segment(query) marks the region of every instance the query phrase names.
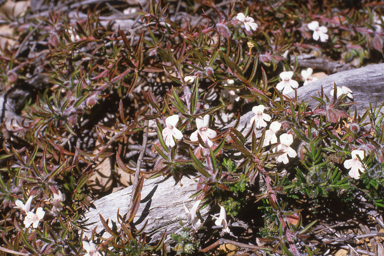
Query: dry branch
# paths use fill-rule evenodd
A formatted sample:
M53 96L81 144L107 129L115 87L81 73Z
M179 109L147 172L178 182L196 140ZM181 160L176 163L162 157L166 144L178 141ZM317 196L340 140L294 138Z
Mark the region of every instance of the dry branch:
M184 208L183 203L190 209L196 200L189 197L196 192L196 184L194 180L187 177L183 177L180 183L176 184L173 178L165 179L162 176L154 179L145 180L142 191L142 197L137 215L134 220L134 224L137 229L141 229L147 220L148 222L145 231L151 238L151 242L157 241L165 231L168 235L179 230L179 222L182 221L186 226L187 220ZM131 199L132 190L132 186L98 199L93 203L95 207L90 209L85 215L87 222L87 228L86 235L91 238L91 231L97 226L96 232L100 232L104 229L100 220L99 213L103 216L105 220L109 219L108 225L112 228L111 221L115 222L118 228L117 217L118 210L122 216L128 212L128 203ZM200 211L203 220L207 218L210 207L206 207ZM105 233L103 237L108 238L109 234Z

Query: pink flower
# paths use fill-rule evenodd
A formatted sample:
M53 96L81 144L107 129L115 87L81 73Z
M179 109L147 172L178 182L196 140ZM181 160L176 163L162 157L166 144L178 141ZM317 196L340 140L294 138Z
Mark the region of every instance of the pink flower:
M280 136L280 143L277 147L277 152L282 152L283 154L277 157L276 160L277 162L287 164L289 161L288 156L292 158L296 157L297 155L296 151L292 148L290 146L293 142L293 136L290 134L285 133Z
M40 220L42 220L44 217L45 213L42 207L39 207L36 212L37 213L33 213L32 211L27 212L27 216L25 217L24 224L27 229L32 223L33 228L37 228L39 224Z
M258 27L258 26L254 21L254 19L248 16L246 16L242 13L238 13L236 17L237 20L244 23L245 29L249 32L251 32L251 29L255 31Z
M251 125L255 122L255 125L257 129L259 129L267 126L267 123L264 121L270 121L271 117L269 116L271 115L265 114L263 112L265 108L263 105L259 105L252 108L252 110L256 115L253 117L252 117L250 121Z
M301 73L302 78L303 76L304 84L303 83L304 87L306 85L319 79L315 77L312 77L313 70L310 68L306 69L308 70L302 70Z
M217 226L222 226L222 230L226 233L230 233L230 232L227 221L226 220L226 212L224 207L222 206L220 206L220 212L219 217L213 216L212 217L216 219L215 224Z
M184 203L183 202L184 206L185 212L187 216L188 223L190 223L195 230L199 227L200 223L200 221L197 215L197 212L199 204L200 204L201 200L197 200L193 206L192 206L191 210L188 209Z
M298 82L294 80L292 80L293 72L291 71L288 71L280 73L281 82L277 84L276 89L277 89L282 92L283 95L285 95L295 90L292 89L294 88L298 88L299 86Z
M277 139L276 134L280 129L281 128L281 124L279 122L275 121L271 123L270 126L269 130L266 131L265 134L263 145L263 147L267 146L271 144L277 143Z
M317 21L312 21L312 22L308 24L308 28L313 31L314 31L313 35L313 39L317 41L320 39L321 42L325 42L327 41L329 37L326 33L327 33L327 28L324 26L319 27L319 22Z
M209 124L209 115L206 115L202 118L200 117L196 119L197 130L196 131L192 133L190 137L191 141L198 141L198 134L200 135L205 144L207 144L210 148L213 144L213 142L209 139L212 139L216 137L217 133L213 130L208 128Z
M101 255L97 250L96 246L92 241L88 243L87 241L83 241L83 248L88 252L83 256L101 256Z
M178 115L173 115L171 116L166 118L166 126L163 130L162 133L165 143L168 147L172 147L176 145L175 144L173 137L174 137L177 139L182 139L183 135L182 135L181 131L176 128L176 125L179 119Z
M351 152L352 158L353 159L345 160L344 165L344 167L347 169L351 169L349 172L349 176L350 176L355 179L359 179L360 178L360 174L359 171L364 172L365 170L362 163L361 162L358 157L362 160L364 159L364 151L362 150L354 150Z

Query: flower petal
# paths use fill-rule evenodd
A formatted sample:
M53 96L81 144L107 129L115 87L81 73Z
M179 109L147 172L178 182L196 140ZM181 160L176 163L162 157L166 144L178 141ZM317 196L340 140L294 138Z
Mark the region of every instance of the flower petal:
M284 145L289 147L293 142L293 136L290 134L287 133L280 135L280 143Z
M198 130L197 130L190 135L190 140L193 141L198 141Z
M349 176L355 179L359 179L360 178L360 174L358 170L352 169L351 169L348 174L349 174Z
M307 25L309 29L314 31L315 30L318 28L319 28L319 22L317 21L313 21Z
M176 128L174 128L173 131L173 135L175 138L179 140L183 138L183 135L181 131Z
M290 80L290 86L293 88L298 88L299 86L298 82L294 80Z
M319 33L321 43L322 42L326 42L328 40L329 36L327 34L323 33Z
M203 116L205 117L200 117L196 118L196 124L198 129L202 128L210 126L209 125L209 120L210 116L208 115Z
M280 75L279 75L282 80L284 80L291 79L293 75L293 71L283 71L285 72L281 72Z
M245 29L249 32L251 32L251 29L249 23L244 23Z
M257 105L259 106L254 106L252 109L252 110L255 114L262 113L263 113L263 112L265 108L263 105Z
M347 160L345 160L344 163L344 167L347 169L351 169L352 167L353 160L351 159Z
M319 27L318 31L321 33L325 34L325 32L326 34L328 30L327 27L323 26Z
M269 129L273 131L275 133L280 130L281 126L281 124L277 121L275 121L271 123Z
M316 31L314 31L313 35L313 39L317 41L318 41L320 36L318 32Z
M39 220L43 219L45 215L45 212L42 207L39 207L36 212L36 214Z
M289 147L286 149L286 151L289 157L294 158L298 155L297 154L295 150L293 148Z
M351 152L352 158L353 159L358 159L358 155L362 161L364 158L364 153L366 153L362 150L354 150Z
M166 118L166 123L167 127L171 126L175 127L179 119L179 116L177 115L173 115Z
M245 20L245 15L242 13L238 13L236 17L237 20L244 22Z
M267 114L264 113L263 115L263 119L266 121L270 121L271 120L271 116Z
M213 130L208 128L205 132L204 132L207 137L211 139L215 138L217 135L216 131Z
M276 89L280 91L282 91L285 87L285 81L283 81L279 82L276 86Z

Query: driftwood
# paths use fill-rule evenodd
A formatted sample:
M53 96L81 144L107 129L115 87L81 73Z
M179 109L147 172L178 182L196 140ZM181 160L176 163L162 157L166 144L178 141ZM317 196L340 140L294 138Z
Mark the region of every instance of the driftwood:
M145 230L146 234L151 237L151 242L156 242L162 236L164 232L168 235L179 230L180 228L179 222L182 221L185 227L188 224L183 202L190 210L196 201L196 200L189 197L196 192L196 182L192 179L187 177L183 177L180 183L176 184L173 178L164 179L164 177L157 177L159 178L145 180L143 185L141 201L138 212L133 222L136 228L140 229L147 223ZM94 208L90 208L85 215L86 220L86 226L85 235L91 237L92 230L96 227L96 232L101 232L104 228L100 220L99 213L107 221L110 228L116 225L118 229L120 226L117 220L117 213L124 217L128 210L128 205L131 199L132 191L132 186L111 194L93 202ZM206 207L200 210L201 217L205 220L208 217L209 207ZM110 234L106 232L103 235L104 238L109 238ZM114 224L112 226L111 220Z
M355 69L355 67L351 64L347 63L343 63L340 61L332 61L326 58L316 57L315 55L311 54L302 54L298 56L297 55L297 60L300 67L309 67L314 69L326 71L330 71L331 73L335 73L348 70ZM290 58L291 63L295 63L295 56L291 55Z
M322 86L325 94L330 98L330 91L333 90L334 83L339 87L346 86L353 91L353 99L356 104L352 106L352 111L356 107L358 115L364 114L367 108L369 108L370 102L373 107L376 99L379 107L384 100L384 64L378 64L376 65L371 65L361 68L340 72L321 79L311 83L308 85L297 89L298 100L309 101L309 105L312 109L318 105L318 101L314 100L312 96L318 97ZM294 97L294 91L287 96Z

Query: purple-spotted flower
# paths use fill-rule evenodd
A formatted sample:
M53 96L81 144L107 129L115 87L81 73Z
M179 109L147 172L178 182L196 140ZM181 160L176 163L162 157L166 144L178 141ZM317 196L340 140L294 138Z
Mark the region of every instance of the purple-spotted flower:
M271 144L277 143L277 138L276 133L280 130L281 126L281 125L279 122L275 121L270 124L269 130L266 131L265 134L263 145L263 147L267 146Z
M199 117L196 119L196 123L197 129L196 131L192 133L190 137L191 141L198 141L198 134L200 135L204 143L208 145L210 148L213 144L214 143L210 140L216 137L217 133L213 130L208 128L209 124L209 115L206 115L202 118L203 117Z
M258 129L262 128L267 126L267 123L264 121L269 121L271 120L271 116L267 114L263 113L263 112L265 108L263 105L259 105L252 108L252 110L256 115L253 117L252 117L250 121L251 125L255 122L255 127Z
M365 170L363 166L363 165L359 159L359 156L362 161L364 158L364 151L362 150L354 150L351 152L352 158L353 159L345 160L344 165L345 168L347 169L351 169L349 172L349 176L350 176L355 179L359 179L360 178L360 174L359 171L364 172Z
M285 134L280 135L280 143L277 147L277 152L280 152L284 154L282 154L276 158L276 160L277 162L287 164L289 161L288 156L292 158L296 157L297 155L296 151L292 148L290 146L293 142L293 136L290 134L285 133Z
M26 216L24 222L25 227L28 228L32 223L33 228L37 228L39 224L40 220L42 220L44 217L45 213L42 207L39 207L36 211L36 213L35 213L32 211L28 211Z
M175 146L175 143L173 137L174 137L179 140L180 138L181 140L183 136L181 132L181 131L176 128L176 125L179 119L178 115L173 115L171 116L166 118L166 126L163 130L162 132L163 138L165 142L166 146L171 147Z
M313 31L313 39L317 41L320 39L321 42L325 42L328 40L329 36L326 34L328 30L327 29L325 26L319 26L319 22L317 21L312 21L312 22L308 24L308 28Z
M283 95L285 95L295 90L292 89L294 88L298 88L299 86L298 82L294 80L292 80L293 72L291 71L287 71L280 73L280 75L279 75L282 81L276 85L276 89L277 89L282 92Z
M303 70L301 71L301 75L303 78L304 82L304 86L317 80L319 79L315 77L312 77L313 69L311 68L306 69L308 70Z
M258 27L259 26L255 23L253 18L248 16L246 16L242 13L238 13L236 17L237 20L244 23L245 28L249 33L252 30L256 31Z

